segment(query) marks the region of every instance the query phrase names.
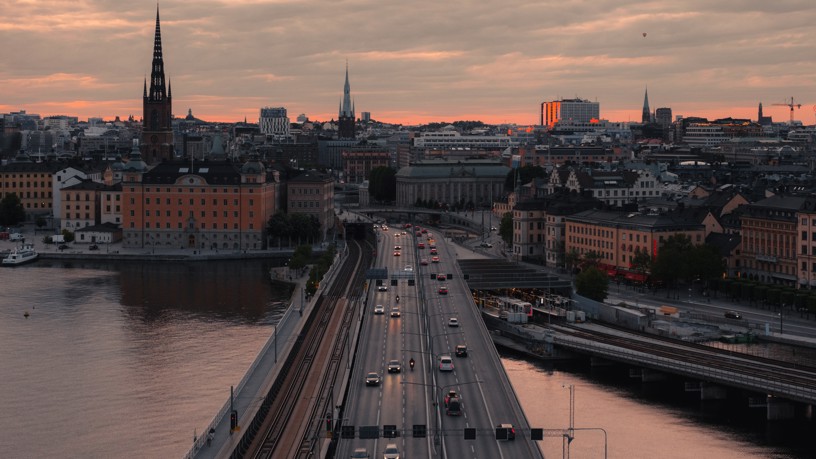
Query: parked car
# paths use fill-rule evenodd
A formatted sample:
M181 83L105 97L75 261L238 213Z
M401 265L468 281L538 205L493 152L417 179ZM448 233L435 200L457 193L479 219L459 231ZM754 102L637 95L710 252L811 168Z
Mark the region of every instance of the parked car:
M375 372L371 372L366 375L365 382L366 386L375 386L379 385L381 380L380 376L376 373Z
M92 244L89 246L89 250L99 250L99 246L96 244Z
M62 244L58 246L58 249L62 251L63 250L69 249L69 246L66 244Z

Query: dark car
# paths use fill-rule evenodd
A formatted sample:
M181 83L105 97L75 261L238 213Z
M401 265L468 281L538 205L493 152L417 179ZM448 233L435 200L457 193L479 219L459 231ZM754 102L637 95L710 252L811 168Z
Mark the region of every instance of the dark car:
M371 372L366 375L365 382L367 386L378 386L380 383L381 378L380 377L377 373Z
M725 318L734 319L741 319L741 315L738 313L734 311L728 311L724 313Z
M89 250L99 250L99 246L95 244L93 244L89 246Z
M455 349L455 355L458 357L465 357L468 355L468 351L466 346L464 345L457 345Z
M497 433L497 439L515 440L515 430L512 424L501 424L496 427ZM503 431L506 432L506 435L500 435L505 438L499 438L499 431Z
M70 247L66 244L62 244L58 246L58 249L62 251L67 249Z

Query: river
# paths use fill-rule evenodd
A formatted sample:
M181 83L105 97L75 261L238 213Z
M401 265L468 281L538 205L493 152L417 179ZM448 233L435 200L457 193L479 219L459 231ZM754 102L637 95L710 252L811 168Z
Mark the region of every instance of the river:
M124 263L113 264L40 260L36 264L3 270L0 321L0 458L180 458L229 396L229 386L237 384L268 337L284 309L279 302L287 298L287 292L273 289L268 280L268 262ZM573 366L555 369L506 354L503 361L532 425L548 429L566 429L569 421L569 385L574 387L575 426L580 428L569 448L573 458L603 457L604 429L610 458L768 458L808 458L801 429L812 429L812 423L767 424L757 415L723 403L701 403L664 385L647 385ZM562 457L562 439L555 437L540 442L548 458Z

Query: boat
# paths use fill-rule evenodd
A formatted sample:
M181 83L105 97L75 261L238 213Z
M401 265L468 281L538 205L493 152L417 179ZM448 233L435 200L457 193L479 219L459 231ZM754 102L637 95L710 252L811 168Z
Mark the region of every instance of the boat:
M38 258L38 254L34 248L33 244L28 243L12 250L6 257L2 259L2 266L15 266L34 261Z

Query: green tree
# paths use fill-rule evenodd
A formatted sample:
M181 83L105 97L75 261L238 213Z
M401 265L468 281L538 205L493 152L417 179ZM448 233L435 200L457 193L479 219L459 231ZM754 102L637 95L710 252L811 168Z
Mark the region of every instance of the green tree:
M580 295L601 302L606 299L608 290L608 276L595 267L591 266L581 271L576 278L576 292Z
M289 220L287 214L279 212L271 216L267 224L267 232L270 237L277 239L279 248L281 246L284 239L288 239L290 232L291 234Z
M499 234L502 239L508 247L512 246L513 230L513 221L511 212L506 212L502 217L499 228Z
M572 275L579 264L581 260L581 256L576 248L571 248L569 252L565 253L564 260L564 266Z
M637 250L631 260L630 264L633 270L638 273L644 274L650 271L651 267L652 261L650 254L645 250Z
M374 201L385 202L391 202L396 200L396 170L389 167L381 166L371 170L369 174L369 192L371 197Z
M25 220L25 212L19 197L18 197L16 193L7 193L0 201L0 225L5 226L9 226L16 225Z

